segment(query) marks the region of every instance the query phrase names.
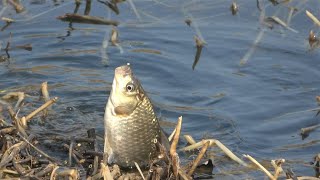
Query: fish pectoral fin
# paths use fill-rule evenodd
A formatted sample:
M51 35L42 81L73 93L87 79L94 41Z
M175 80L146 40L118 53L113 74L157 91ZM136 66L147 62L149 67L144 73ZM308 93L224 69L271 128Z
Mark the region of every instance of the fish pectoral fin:
M112 153L108 155L107 163L110 165L115 163L115 161L114 154Z
M134 108L130 106L118 106L114 108L114 113L115 111L116 115L127 116L131 114L134 110Z
M105 136L104 149L104 160L105 160L108 162L106 163L110 165L114 163L114 154L112 149L108 140L108 138L107 133ZM106 160L105 158L106 156L107 158Z

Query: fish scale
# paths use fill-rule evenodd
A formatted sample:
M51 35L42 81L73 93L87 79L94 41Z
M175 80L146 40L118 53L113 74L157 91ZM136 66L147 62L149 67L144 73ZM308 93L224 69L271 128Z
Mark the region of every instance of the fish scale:
M160 131L159 125L153 112L147 112L146 110L148 106L147 102L141 104L133 113L131 118L126 118L121 120L117 123L112 125L111 129L114 129L110 136L110 142L113 147L113 151L115 152L115 160L119 165L126 166L130 166L131 163L125 161L130 161L140 163L138 164L143 164L152 157L155 156L156 151L155 146L154 139L159 137L158 135ZM120 134L122 135L122 139L119 141L116 136ZM144 101L148 101L146 96ZM149 156L151 151L151 157Z
M158 153L156 146L156 142L161 142L161 137L160 135L161 131L159 123L154 111L151 103L137 79L133 75L129 65L117 67L115 72L116 72L112 90L106 107L105 120L105 152L109 153L108 163L115 163L123 167L130 167L134 166L134 162L137 162L141 166L146 166L152 158L156 157ZM127 95L123 87L127 83L131 83L135 82L138 87L135 89L137 93L133 95ZM128 111L129 114L116 114L126 110L127 107L132 108L132 112ZM114 110L118 107L122 107L117 112ZM137 106L134 106L135 102Z

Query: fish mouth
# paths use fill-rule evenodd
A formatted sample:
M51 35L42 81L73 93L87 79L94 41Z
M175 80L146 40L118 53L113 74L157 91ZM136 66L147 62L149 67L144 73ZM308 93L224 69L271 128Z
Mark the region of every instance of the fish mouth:
M130 65L131 64L127 64L127 65L120 66L115 69L115 75L116 77L120 76L124 77L130 75L132 75L132 71Z

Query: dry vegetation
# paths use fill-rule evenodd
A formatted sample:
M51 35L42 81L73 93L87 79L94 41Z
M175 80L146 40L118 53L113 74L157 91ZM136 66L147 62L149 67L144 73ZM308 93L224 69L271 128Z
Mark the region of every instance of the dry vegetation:
M286 172L281 168L285 161L284 159L271 160L271 164L275 170L269 170L262 165L250 155L242 155L248 160L246 162L238 157L217 139L204 139L198 143L189 135L183 135L184 138L189 144L178 151L194 151L198 154L195 159L181 165L179 156L177 152L178 144L182 127L182 117L179 118L175 129L169 137L171 144L170 151L160 144L157 146L161 152L157 159L150 161L148 168L141 169L138 164L130 170L122 170L116 165L109 166L104 163L105 155L99 148L95 129L89 129L87 132L87 137L72 137L56 136L47 138L57 142L63 142L63 148L68 156L67 160L52 157L37 147L41 142L37 140L37 135L32 133L29 127L30 122L34 117L39 116L44 120L50 111L54 111L50 107L59 99L56 97L50 99L47 82L43 82L39 87L41 93L40 100L44 101L43 105L24 116L23 108L30 110L30 105L24 103L28 96L23 92L9 92L2 96L0 102L0 124L1 144L0 179L18 179L22 178L45 179L58 179L62 178L77 179L162 179L192 179L197 175L196 171L204 167L212 170L213 166L206 155L207 151L210 151L210 147L218 148L232 160L246 168L253 169L259 169L266 174L269 179L275 180L282 176L288 179L319 179L315 177L297 177L290 171ZM319 175L319 168L320 158L318 154L314 159L314 168ZM307 134L319 126L315 126L301 129L301 133ZM10 120L5 118L10 116Z

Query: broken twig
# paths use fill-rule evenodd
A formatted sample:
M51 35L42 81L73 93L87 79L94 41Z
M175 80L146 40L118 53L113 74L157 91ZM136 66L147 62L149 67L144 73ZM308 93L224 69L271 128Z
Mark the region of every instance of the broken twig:
M306 14L316 25L320 26L320 22L312 13L307 10L306 9Z
M209 142L208 140L202 148L197 157L193 163L193 164L189 172L188 173L189 176L191 176L194 172L197 166L207 150L210 144L210 140Z
M40 112L48 107L54 103L58 100L58 97L55 97L53 98L49 101L44 104L34 111L24 118L26 118L26 121L28 121Z
M202 50L204 43L201 39L196 36L194 37L195 41L197 50L196 53L192 67L193 71L198 62L200 58Z
M249 155L244 155L244 157L248 158L248 159L260 168L271 180L276 180L274 176L265 168L257 161L252 157Z
M112 25L116 26L119 25L119 22L112 20L108 20L98 17L86 15L72 14L66 13L68 14L66 14L62 16L57 17L57 19L59 19L63 21L73 22L78 23L95 24L100 25Z

